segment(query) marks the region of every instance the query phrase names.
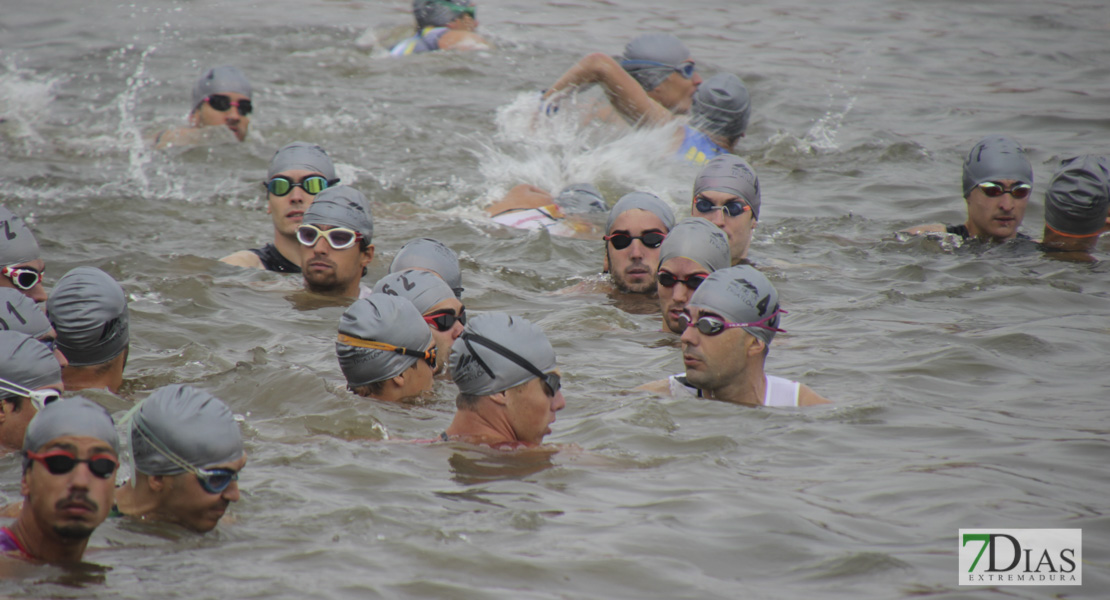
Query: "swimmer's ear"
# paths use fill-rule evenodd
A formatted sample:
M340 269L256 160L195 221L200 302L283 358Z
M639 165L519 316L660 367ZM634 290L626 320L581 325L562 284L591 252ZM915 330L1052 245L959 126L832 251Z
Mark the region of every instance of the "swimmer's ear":
M165 476L159 475L152 475L147 478L149 488L155 492L161 492L165 486Z
M608 248L609 244L606 241L606 248L604 260L603 265L603 274L609 273L610 266L609 261L609 252Z
M375 247L373 244L369 244L366 249L366 250L362 252L361 264L364 268L371 262L374 256L375 251Z
M495 403L502 406L506 406L508 402L508 399L505 391L504 391L493 394L489 394L489 398Z
M759 338L748 334L748 338L745 345L745 352L748 357L757 357L763 355L767 346L765 342Z

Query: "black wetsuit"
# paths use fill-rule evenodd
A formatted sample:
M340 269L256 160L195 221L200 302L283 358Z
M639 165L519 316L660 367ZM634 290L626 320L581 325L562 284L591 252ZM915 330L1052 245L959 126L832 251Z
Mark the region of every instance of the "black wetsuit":
M258 256L263 266L266 270L284 273L301 273L302 269L297 265L285 258L276 248L271 242L260 248L250 249L248 250Z
M967 224L946 224L946 231L947 233L960 236L962 239L966 240L972 237L966 225ZM1027 235L1020 232L1016 234L1015 239L1022 240L1027 240L1032 239Z

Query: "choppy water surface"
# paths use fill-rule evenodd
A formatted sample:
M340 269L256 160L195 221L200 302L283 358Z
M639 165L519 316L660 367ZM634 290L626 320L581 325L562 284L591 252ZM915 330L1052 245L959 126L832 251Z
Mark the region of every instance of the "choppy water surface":
M118 278L131 296L132 348L124 399L96 396L117 411L166 382L189 382L224 398L242 418L250 458L233 521L207 537L121 520L100 527L86 557L107 570L76 574L45 567L0 588L12 597L639 598L886 598L1102 597L1110 584L1106 482L1110 338L1108 265L1050 261L1029 248L951 249L929 240L896 241L891 232L917 223L963 221L958 164L969 147L986 133L1010 133L1026 145L1038 179L1023 229L1039 236L1044 185L1060 157L1110 151L1110 13L1102 2L778 2L484 1L478 16L496 51L385 60L367 42L403 35L409 24L408 1L59 2L8 2L0 16L0 201L32 221L48 263L50 284L75 265L98 265ZM703 73L737 72L752 90L755 116L740 149L761 175L765 199L752 253L775 283L790 314L768 360L769 372L805 381L836 404L800 412L655 398L630 389L682 369L681 358L654 316L617 305L607 297L552 294L599 271L600 243L495 228L481 219L480 203L520 182L554 187L592 179L611 197L640 188L685 203L695 169L671 165L652 149L667 137L655 131L625 138L557 123L527 128L535 94L587 51L618 52L629 38L648 31L673 31L691 48ZM341 306L307 296L294 279L230 268L215 259L268 239L271 229L258 183L275 148L299 138L328 148L343 179L371 197L378 222L372 284L404 241L432 233L462 254L468 310L510 310L541 323L559 352L568 402L548 440L582 447L547 459L487 455L459 446L419 446L377 440L435 436L453 414L453 387L439 382L437 399L416 407L387 406L346 393L332 348ZM1086 584L1081 588L958 588L956 530L980 527L1083 528ZM192 83L203 67L234 63L253 79L257 109L248 141L155 153L143 142L161 127L183 121ZM19 498L17 461L3 458L0 490L7 501Z

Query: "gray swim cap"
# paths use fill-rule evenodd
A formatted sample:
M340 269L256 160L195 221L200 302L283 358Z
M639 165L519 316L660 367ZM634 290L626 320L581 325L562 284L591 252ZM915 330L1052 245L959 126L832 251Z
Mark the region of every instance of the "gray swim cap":
M377 342L421 352L425 351L431 345L432 335L429 327L413 304L404 298L386 293L374 293L368 298L356 300L342 315L338 329L340 340L336 344L336 352L341 369L351 388L389 379L401 374L421 359L387 350L352 345L358 341ZM347 336L348 343L341 341Z
M320 173L330 181L337 180L333 163L324 149L317 145L297 141L286 145L275 153L269 164L267 179L272 178L279 173L292 170L306 170Z
M0 288L0 330L8 330L20 332L37 339L48 333L52 326L43 311L39 309L36 302L15 288Z
M751 166L743 159L734 155L720 155L707 162L696 177L692 194L696 197L706 191L714 191L726 193L738 196L744 199L751 207L754 219L758 220L761 203L761 193L758 178Z
M237 68L233 66L221 66L207 70L197 81L193 89L192 96L194 109L200 105L208 95L221 93L237 93L250 98L252 94L251 85L243 73Z
M440 241L430 238L419 238L408 242L401 248L389 266L389 272L393 273L416 268L429 270L440 276L452 289L457 297L461 297L463 291L461 271L457 254Z
M57 345L72 367L102 364L114 358L129 346L129 316L126 297L123 289L110 275L94 267L78 267L70 271L59 280L47 302L47 313L57 332Z
M728 237L720 228L705 218L687 218L679 223L670 231L660 247L659 265L660 269L667 260L678 257L683 257L694 261L710 272L730 266L731 261Z
M105 409L98 404L82 396L76 396L50 403L40 410L31 421L26 431L22 448L25 451L38 451L51 441L64 436L92 437L107 442L118 457L119 451L119 440L112 417ZM24 471L30 465L31 459L24 457L23 462Z
M704 132L723 136L729 139L738 138L745 132L750 118L751 106L749 92L740 78L732 74L722 73L708 78L699 86L694 95L690 111L691 119L691 126Z
M591 184L587 183L571 184L563 189L552 200L565 214L604 213L608 211L608 207L599 190Z
M36 240L23 218L0 206L0 228L5 234L0 240L0 267L10 266L33 261L40 258L40 250Z
M444 300L455 298L454 293L445 281L431 271L409 270L387 275L377 282L373 289L375 294L380 293L401 297L410 301L422 315Z
M632 192L623 196L613 207L609 213L606 226L606 234L611 233L614 222L621 214L630 210L638 209L650 212L658 216L663 223L667 232L675 225L674 211L668 204L656 196L645 192Z
M964 162L962 180L965 199L977 185L985 182L1006 179L1010 179L1029 184L1033 183L1033 170L1025 155L1023 147L1013 139L1000 135L992 135L983 138L972 148Z
M360 233L367 243L371 242L374 227L371 207L365 196L357 190L348 186L336 186L325 189L318 194L301 219L303 224L318 225L325 225L348 228Z
M463 7L472 7L472 0L413 0L413 12L419 28L444 26L461 16L461 12L452 10L452 6Z
M776 290L766 277L750 265L739 265L715 271L703 281L691 297L687 304L709 310L734 323L757 322L779 311L779 302ZM762 340L769 346L776 332L762 327L742 327L746 332ZM781 313L765 323L768 326L777 328L781 319Z
M1088 236L1096 233L1105 226L1110 204L1110 165L1104 157L1093 155L1085 155L1063 160L1050 182L1045 195L1045 217L1046 225L1059 233L1081 236Z
M244 453L240 430L229 407L223 402L203 390L179 384L160 387L144 400L131 420L130 433L131 452L136 470L147 475L173 475L186 472L185 464L200 469L239 460Z
M538 376L504 354L474 337L484 338L504 348L531 364L542 373L548 373L556 368L555 352L542 329L524 318L511 316L505 313L485 313L471 318L468 322L463 333L452 345L450 356L450 371L452 378L463 394L481 396L498 393L531 380Z
M675 71L673 68L690 59L690 53L683 43L674 35L666 33L651 33L638 36L627 44L623 55L617 60L625 70L647 91L653 90ZM660 63L663 65L654 65L649 63Z
M12 331L0 331L0 378L31 390L61 382L61 368L53 353L41 342L20 332ZM0 398L5 398L22 395L0 390Z

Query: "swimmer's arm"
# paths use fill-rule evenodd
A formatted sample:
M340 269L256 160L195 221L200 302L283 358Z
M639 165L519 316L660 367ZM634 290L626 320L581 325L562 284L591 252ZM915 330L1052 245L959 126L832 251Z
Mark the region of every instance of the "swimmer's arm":
M826 404L831 404L831 401L819 395L813 390L805 384L800 384L799 395L799 399L798 400L799 406L812 406Z
M252 252L245 250L231 254L219 260L221 262L247 268L263 269L264 267L259 257Z
M549 192L539 187L527 184L522 184L514 187L500 200L486 207L488 215L495 216L509 210L528 209L539 208L553 203L553 197Z
M900 233L905 233L913 235L918 235L928 233L933 233L937 232L942 233L946 233L947 231L946 225L942 223L937 223L933 224L927 224L908 228L900 231Z
M647 95L641 86L611 57L602 53L592 53L585 57L560 77L544 95L545 99L562 90L592 83L599 83L603 86L612 106L627 118L651 126L657 126L671 121L674 117L668 110Z
M480 50L492 48L492 45L483 37L473 32L460 30L452 30L444 33L439 39L438 44L439 50Z
M635 390L641 391L645 391L661 395L669 395L670 391L669 379L663 379L661 380L653 381L642 385L635 388Z
M200 137L199 133L199 129L192 127L182 127L180 128L171 128L159 134L155 140L155 149L164 149L172 146L191 145L198 143Z

